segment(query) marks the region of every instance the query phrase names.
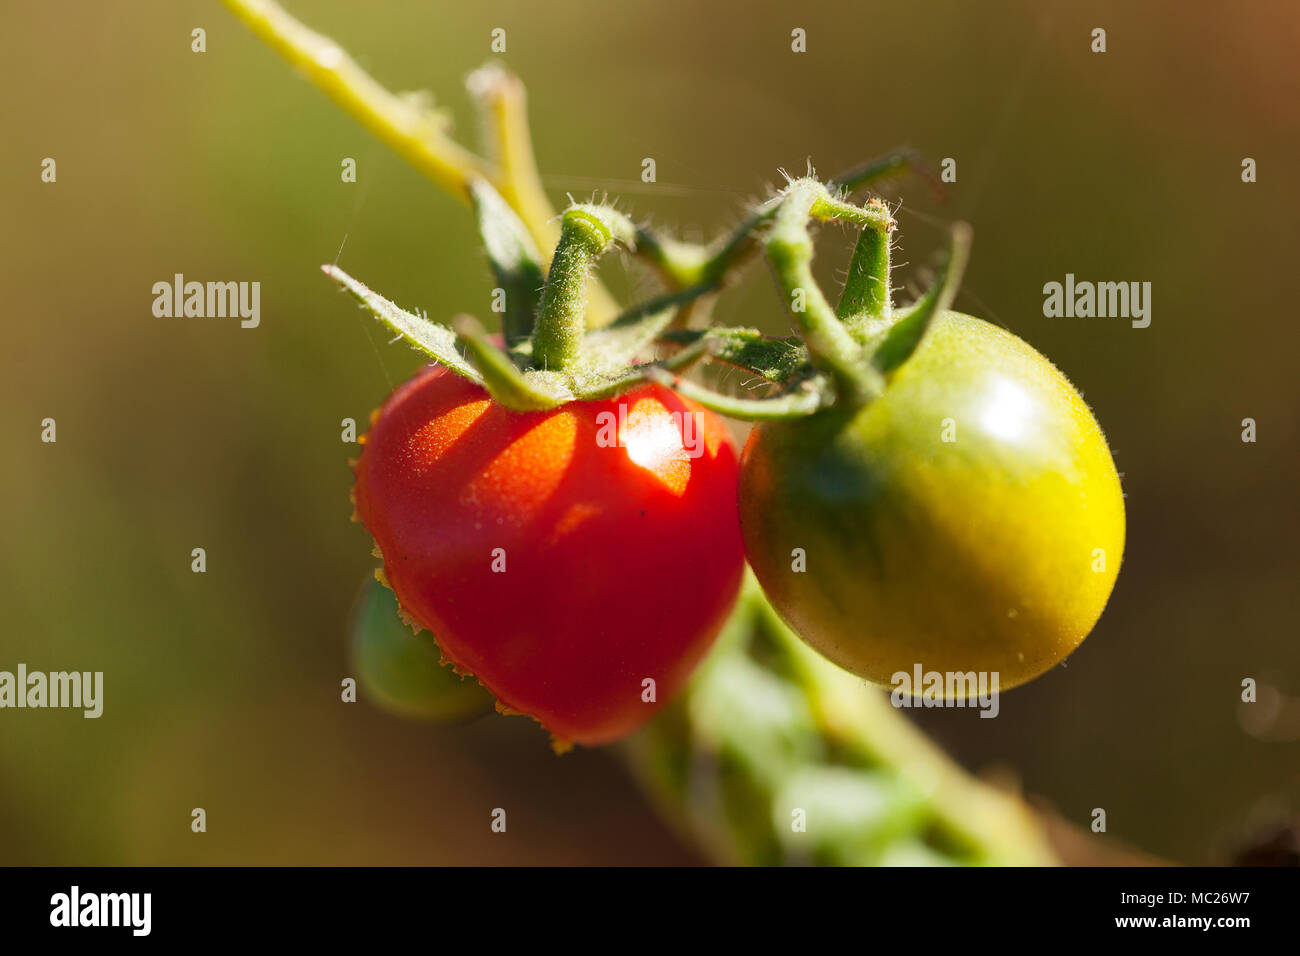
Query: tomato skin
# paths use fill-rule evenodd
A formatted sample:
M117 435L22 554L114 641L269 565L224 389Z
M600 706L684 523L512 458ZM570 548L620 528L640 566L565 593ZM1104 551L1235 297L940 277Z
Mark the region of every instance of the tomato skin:
M741 459L741 517L748 558L764 590L782 616L815 649L853 673L884 685L899 671L998 672L1000 690L1024 683L1055 665L1077 647L1097 622L1116 580L1124 546L1125 516L1119 479L1100 428L1077 392L1047 360L1020 339L979 319L951 312L939 316L916 353L893 374L882 397L860 409L830 409L802 421L765 423L752 432ZM791 570L794 548L806 551L806 572Z
M533 716L558 738L594 746L623 737L649 718L680 689L723 625L739 589L744 562L736 504L738 465L735 447L720 418L656 384L608 401L574 402L546 412L514 412L492 402L482 388L433 366L398 388L379 411L356 468L355 500L358 513L383 555L385 575L406 612L434 633L446 657L460 670L476 675L504 707ZM625 447L608 441L623 406ZM656 702L643 702L643 680L654 678ZM689 457L695 438L703 453Z

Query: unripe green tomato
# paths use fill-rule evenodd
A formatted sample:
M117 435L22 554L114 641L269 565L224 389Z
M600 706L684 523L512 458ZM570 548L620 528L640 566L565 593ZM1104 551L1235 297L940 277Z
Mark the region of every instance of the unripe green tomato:
M1125 516L1119 479L1102 431L1081 397L1049 361L1020 339L982 320L950 311L938 317L915 353L893 373L882 396L860 408L831 408L806 419L767 423L754 428L742 457L740 508L747 556L771 603L808 644L839 665L873 682L888 684L897 672L997 672L1000 690L1026 682L1057 664L1078 646L1097 622L1116 580L1124 546Z
M427 630L417 634L399 617L397 601L392 590L371 579L363 588L354 611L352 627L352 654L362 695L378 706L400 716L432 720L454 720L474 715L492 708L493 698L474 678L461 678L451 668L440 665L440 652Z

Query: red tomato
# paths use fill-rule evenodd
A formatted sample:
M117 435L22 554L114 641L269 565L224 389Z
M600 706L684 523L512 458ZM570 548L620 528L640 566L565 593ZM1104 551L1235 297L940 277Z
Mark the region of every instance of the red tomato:
M736 597L743 571L743 548L737 516L737 452L720 418L668 389L651 384L612 400L574 402L546 412L514 412L494 403L482 388L433 366L398 388L379 410L356 467L355 501L359 515L381 550L387 579L407 613L432 632L451 664L478 677L504 707L533 716L559 739L593 745L620 739L647 720L680 689L722 626Z

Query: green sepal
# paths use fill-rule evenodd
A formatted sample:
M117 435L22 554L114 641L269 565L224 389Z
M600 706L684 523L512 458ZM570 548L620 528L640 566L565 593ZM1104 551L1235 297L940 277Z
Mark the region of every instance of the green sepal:
M453 320L455 331L466 350L467 355L480 375L484 386L495 400L504 407L517 411L547 410L573 400L574 395L557 376L520 371L508 354L494 345L481 325L472 316L460 315Z
M533 330L545 279L540 253L522 220L491 185L484 180L478 179L470 183L470 192L480 232L494 276L505 297L505 311L502 317L502 335L508 349L528 339Z
M322 271L350 294L366 311L409 342L413 346L453 372L478 384L483 384L483 378L464 358L458 349L458 339L451 329L405 310L372 290L334 265L322 265Z
M971 229L967 223L957 223L952 226L950 251L930 289L910 308L899 313L897 319L879 337L874 346L868 345L871 365L883 376L902 365L918 348L935 317L949 308L954 298L968 259L971 235Z
M584 400L595 400L615 397L650 381L662 384L674 382L671 372L683 370L706 356L706 351L702 342L679 350L673 355L659 361L630 366L608 375L594 377L585 383L578 396Z
M787 385L798 379L807 377L811 368L807 351L798 337L772 338L750 328L720 328L672 330L660 337L663 342L686 347L702 346L709 358L752 372L771 382Z
M645 378L671 388L695 402L720 414L746 421L765 421L788 420L805 417L834 403L834 390L826 376L817 374L797 384L794 388L769 398L747 399L725 394L695 382L677 377L661 366L646 367L643 374Z

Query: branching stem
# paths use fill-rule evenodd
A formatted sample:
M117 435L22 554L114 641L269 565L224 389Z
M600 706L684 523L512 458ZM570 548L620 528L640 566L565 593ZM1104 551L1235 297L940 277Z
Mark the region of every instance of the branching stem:
M848 401L865 401L880 391L881 383L873 379L870 368L864 364L861 348L834 313L812 274L813 244L808 227L809 218L825 219L838 218L889 231L889 213L867 207L856 207L831 197L820 183L810 179L796 180L784 193L764 242L774 273L786 296L786 304L800 329L812 363L832 378L839 393Z

